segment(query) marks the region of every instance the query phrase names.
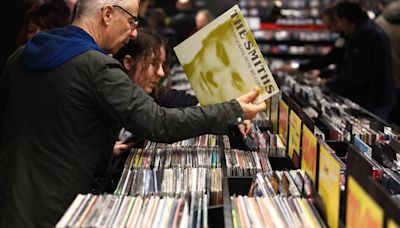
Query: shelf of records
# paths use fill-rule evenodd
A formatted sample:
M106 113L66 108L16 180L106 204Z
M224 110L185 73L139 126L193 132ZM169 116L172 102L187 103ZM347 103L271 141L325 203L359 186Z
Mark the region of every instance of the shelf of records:
M209 222L219 217L222 205L222 151L218 145L218 138L214 135L203 135L196 138L180 141L173 144L160 144L152 142L146 142L144 148L135 148L130 151L125 163L119 182L113 194L94 195L90 194L79 194L55 227L208 227Z
M117 227L126 226L141 227L145 224L150 227L274 227L278 226L291 227L305 226L310 227L360 227L364 225L386 227L400 224L400 173L399 169L400 147L397 134L382 121L344 98L336 96L329 96L305 82L299 82L293 77L285 77L284 82L280 81L282 93L267 100L269 108L265 113L258 115L254 121L252 133L245 138L241 137L239 132L234 130L227 136L206 135L170 144L147 142L143 148L132 149L125 161L121 177L113 194L93 195L79 194L59 222L56 227Z
M352 137L356 136L370 146L376 141L380 141L389 142L393 139L398 142L400 133L397 126L390 125L359 105L337 94L333 94L323 90L315 84L315 80L308 80L303 74L289 75L277 73L276 76L278 82L281 86L281 88L284 93L280 101L275 98L274 105L279 107L269 109L273 111L272 116L280 115L275 110L281 107L285 108L291 103L302 112L304 116L310 117L317 127L325 133L326 139L335 140L344 140L351 141ZM271 117L276 119L278 117Z
M240 161L240 165L244 164L244 159L251 159L250 164L243 166L242 173L247 175L261 171L272 170L268 160L268 149L264 147L263 151L253 153L256 157L248 157L251 152L234 149L230 149L230 144L228 136L220 137L213 135L204 135L199 137L181 141L173 144L163 144L151 142L147 142L143 148L135 148L130 151L124 165L120 180L113 194L95 195L78 195L56 227L101 227L140 226L149 218L156 223L149 226L169 226L193 227L195 223L197 227L206 227L209 222L220 219L212 224L223 224L222 206L223 202L222 191L223 176L226 170L222 165L228 155L237 153L237 157ZM165 207L176 209L176 213L162 216L171 218L167 221L159 220L154 211L149 215L148 208L155 205L159 205L154 208ZM177 205L182 204L179 213L185 212L190 217L176 221L178 210ZM264 158L257 162L258 154ZM133 215L133 213L143 213L143 215ZM184 209L185 204L189 205L188 209ZM146 220L140 220L147 216Z
M394 223L399 224L400 206L399 194L400 190L400 152L399 133L393 129L386 123L364 109L344 98L333 94L327 94L306 82L302 76L298 78L285 76L278 80L281 86L282 94L269 100L270 109L267 114L272 126L286 147L287 152L293 163L294 167L301 168L309 175L322 199L324 211L323 216L329 226L334 227L342 225L357 227L378 223L386 226ZM360 172L359 165L364 162L370 164L369 169ZM374 214L378 209L372 211L368 207L379 208L381 217L377 216L370 217L369 213ZM367 198L371 200L371 204L363 204ZM361 213L361 217L357 216L354 211ZM360 199L353 195L363 195ZM372 185L380 190L372 189ZM350 189L350 185L357 190Z
M319 1L317 0L313 1L295 0L286 1L258 0L240 0L239 4L246 17L256 17L260 18L262 22L271 21L271 16L275 15L279 9L280 13L283 17L292 18L318 18L320 14L322 9L334 1Z
M338 36L338 34L329 31L319 18L320 11L328 5L330 1L261 1L257 2L246 0L241 0L239 3L244 16L263 54L269 58L296 59L308 59L317 57L322 55L330 50Z
M260 44L259 46L260 50L266 58L295 59L307 59L316 58L325 54L331 50L332 46L328 46L306 45L302 44L298 45L276 44L277 45L265 44Z
M278 1L280 2L273 0L240 0L239 3L241 7L248 8L256 8L265 7L276 4L284 8L301 9L313 7L311 8L317 8L331 3L335 1L331 0L288 0Z
M322 31L298 30L282 30L284 29L276 31L266 30L254 30L253 33L254 37L258 43L275 44L289 44L296 45L313 44L326 45L333 46L334 42L338 36L338 34L322 30Z

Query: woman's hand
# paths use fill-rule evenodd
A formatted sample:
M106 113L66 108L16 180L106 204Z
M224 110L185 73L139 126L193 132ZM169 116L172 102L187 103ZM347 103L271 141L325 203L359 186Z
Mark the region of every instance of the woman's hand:
M134 144L134 142L129 142L131 143L124 144L123 141L116 141L116 142L113 149L113 156L117 157L121 156L124 152L128 151Z
M251 133L252 128L252 124L250 120L244 120L242 124L238 125L239 130L242 134L244 138L250 133Z

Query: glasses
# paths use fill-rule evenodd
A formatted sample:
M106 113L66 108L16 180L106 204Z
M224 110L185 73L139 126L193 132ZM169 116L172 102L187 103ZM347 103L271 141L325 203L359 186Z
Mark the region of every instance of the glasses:
M136 29L139 25L139 19L138 17L133 15L125 9L122 7L118 5L113 5L111 6L116 7L120 9L126 13L131 17L132 17L133 21L131 23L130 21L130 26L132 30Z

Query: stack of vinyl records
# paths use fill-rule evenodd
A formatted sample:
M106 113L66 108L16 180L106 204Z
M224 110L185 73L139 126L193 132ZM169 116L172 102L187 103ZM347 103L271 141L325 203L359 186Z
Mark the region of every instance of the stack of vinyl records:
M290 197L288 198L279 196L271 197L262 197L232 196L231 198L233 227L326 227L326 226L311 203L307 199L303 198Z
M250 176L254 175L259 172L266 172L272 170L271 165L269 161L267 153L260 151L246 151L235 149L224 149L227 169L227 176Z
M79 194L61 219L56 225L56 228L73 227L208 227L208 216L207 195L193 195L190 199L182 197L176 198L171 197L149 196L146 197L138 196L94 195L90 194L85 195Z
M209 195L211 205L222 203L222 184L221 153L219 148L215 147L216 143L215 137L209 137L199 137L191 142L197 145L204 145L199 147L195 146L189 146L188 140L184 143L170 145L166 145L150 143L146 145L146 149L132 149L125 163L122 175L114 193L117 195L142 195L140 196L154 195L176 197L184 197L193 192L198 193L204 193Z

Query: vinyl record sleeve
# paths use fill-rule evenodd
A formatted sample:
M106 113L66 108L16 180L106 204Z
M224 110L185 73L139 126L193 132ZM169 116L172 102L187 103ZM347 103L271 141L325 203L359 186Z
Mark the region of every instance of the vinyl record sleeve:
M238 5L235 5L219 16L203 28L181 43L174 48L177 57L183 68L194 91L201 105L206 105L228 101L249 92L253 88L257 86L259 89L259 94L254 103L259 103L276 94L279 90L269 69L264 58L261 53L249 27Z

